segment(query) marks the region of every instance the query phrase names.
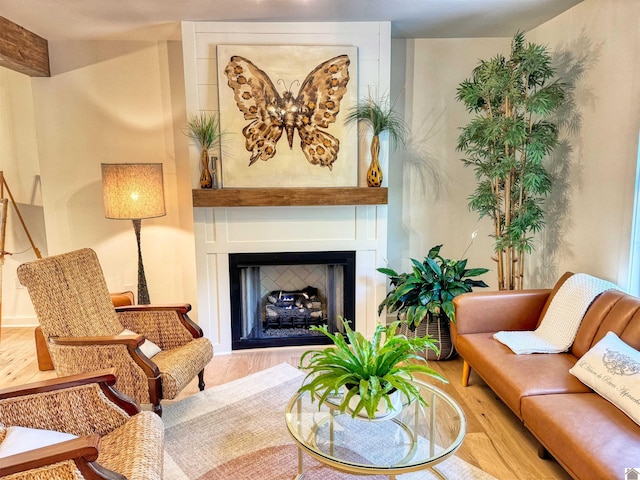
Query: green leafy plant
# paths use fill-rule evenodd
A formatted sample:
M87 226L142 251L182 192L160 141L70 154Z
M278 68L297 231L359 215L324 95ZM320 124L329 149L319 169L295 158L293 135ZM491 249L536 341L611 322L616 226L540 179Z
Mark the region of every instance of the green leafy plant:
M379 164L380 140L379 136L387 131L392 149L401 144L404 144L409 130L406 123L386 98L380 101L376 100L369 95L368 98L359 100L355 106L350 109L345 119L345 124L361 122L370 127L373 135L371 141L370 149L371 155L371 163L367 172L367 182L370 187L379 187L382 183L382 171Z
M487 268L476 268L466 269L467 259L459 260L444 259L440 254L442 245L435 245L428 253L423 261L411 259L413 266L412 271L407 273L398 273L393 269L381 267L376 270L389 277L392 288L378 307L379 316L385 308L388 313L397 312L398 317L407 323L410 330L414 330L426 317L429 321L436 315L444 314L449 320L455 322L455 311L453 299L460 294L472 291L473 287L488 287L485 281L470 279L488 272Z
M186 135L193 140L200 146L201 150L208 150L219 142L221 136L219 116L215 113L209 114L205 112L201 112L198 114L194 114L188 118Z
M201 188L212 188L214 183L214 178L216 175L216 166L212 164L212 171L209 170L209 149L220 142L222 135L220 128L219 116L215 113L200 112L199 114L191 116L187 123L186 135L197 143L200 147L201 172L200 181Z
M551 190L553 180L543 163L558 143L558 127L547 118L565 102L566 87L563 83L551 80L555 74L548 51L544 46L525 42L524 32L517 32L512 41L510 58L499 55L483 61L473 70L471 78L464 80L457 89L457 99L464 104L468 112L476 114L472 121L463 128L458 140L457 149L467 155L462 160L465 165L474 169L477 182L476 190L469 198L469 207L481 217L491 217L494 226L493 237L499 289L523 289L525 253L531 253L533 235L544 227L543 200Z
M396 147L404 143L408 134L408 126L404 120L393 107L387 98L378 101L370 96L367 98L359 100L355 106L350 109L345 120L346 124L353 123L362 122L371 128L372 133L374 137L378 137L383 133L388 132L392 147Z
M299 368L309 371L299 392L309 391L312 399L318 399L320 406L330 396L339 394L343 387L348 390L338 405L340 411L345 413L353 396L359 394L360 400L351 413L354 417L364 409L369 418L373 418L381 399L385 400L388 408L391 408L390 394L394 389L402 392L409 401L417 400L426 405L417 388L411 382L414 373L422 373L445 382L445 378L427 365L425 360L416 353L429 348L436 348L433 340L429 337L410 339L402 335L396 335L396 329L400 322L394 322L388 326L378 325L371 341L367 340L362 334L351 329L347 321L343 320L347 341L342 333L331 334L326 325L311 328L323 333L333 341L334 345L322 350L309 350L302 355Z

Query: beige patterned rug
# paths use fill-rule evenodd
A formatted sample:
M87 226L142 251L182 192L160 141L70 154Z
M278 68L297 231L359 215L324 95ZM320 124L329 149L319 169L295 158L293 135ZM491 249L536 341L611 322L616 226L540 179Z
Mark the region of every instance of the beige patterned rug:
M180 401L167 404L164 408L163 418L165 425L165 455L164 476L165 480L222 480L233 479L271 480L294 479L297 473L297 449L288 433L284 418L284 410L289 400L301 383L304 373L284 363L269 369L232 382L209 389ZM439 469L451 479L492 480L491 476L454 456L439 464ZM388 477L378 476L361 477L335 471L304 455L305 480L383 479ZM401 480L429 480L437 478L428 471L397 476Z

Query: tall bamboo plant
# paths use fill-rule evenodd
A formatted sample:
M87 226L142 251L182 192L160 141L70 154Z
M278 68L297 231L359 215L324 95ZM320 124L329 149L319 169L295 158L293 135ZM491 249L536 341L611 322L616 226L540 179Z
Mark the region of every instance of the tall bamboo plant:
M543 164L558 142L558 126L547 118L564 103L566 87L563 83L553 79L555 73L549 52L545 46L525 42L525 34L519 31L512 40L510 58L498 55L488 60L482 60L473 71L471 78L464 80L457 89L457 98L475 118L462 129L456 148L466 155L462 160L465 165L474 169L477 181L477 188L469 198L469 207L481 217L490 217L493 222L494 247L499 289L523 289L525 255L533 249L533 235L544 226L543 200L551 190L552 183L551 176Z

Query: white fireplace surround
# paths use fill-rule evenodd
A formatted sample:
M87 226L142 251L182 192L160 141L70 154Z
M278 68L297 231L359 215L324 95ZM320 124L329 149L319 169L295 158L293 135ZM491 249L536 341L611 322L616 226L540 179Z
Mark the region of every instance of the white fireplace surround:
M367 336L372 335L379 320L376 309L386 293L386 278L375 269L386 264L387 238L387 205L355 205L327 206L301 207L194 207L198 302L198 322L214 345L216 354L231 353L231 318L229 280L229 253L301 252L350 250L356 252L356 299L355 312L357 329ZM250 23L182 22L187 115L203 111L218 110L215 48L217 44L330 45L352 45L358 47L358 64L359 98L372 89L376 92L388 92L390 77L390 22L324 23ZM199 154L195 145L191 145L192 184L196 189L199 182ZM363 185L367 162L367 150L360 141L358 160L359 184ZM386 159L383 152L382 165L386 172Z

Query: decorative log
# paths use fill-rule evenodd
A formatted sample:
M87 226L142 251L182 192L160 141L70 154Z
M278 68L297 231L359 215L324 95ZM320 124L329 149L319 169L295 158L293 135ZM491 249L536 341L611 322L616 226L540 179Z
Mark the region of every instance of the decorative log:
M0 65L18 72L34 77L49 77L50 75L48 44L47 40L31 32L3 17L0 17Z

